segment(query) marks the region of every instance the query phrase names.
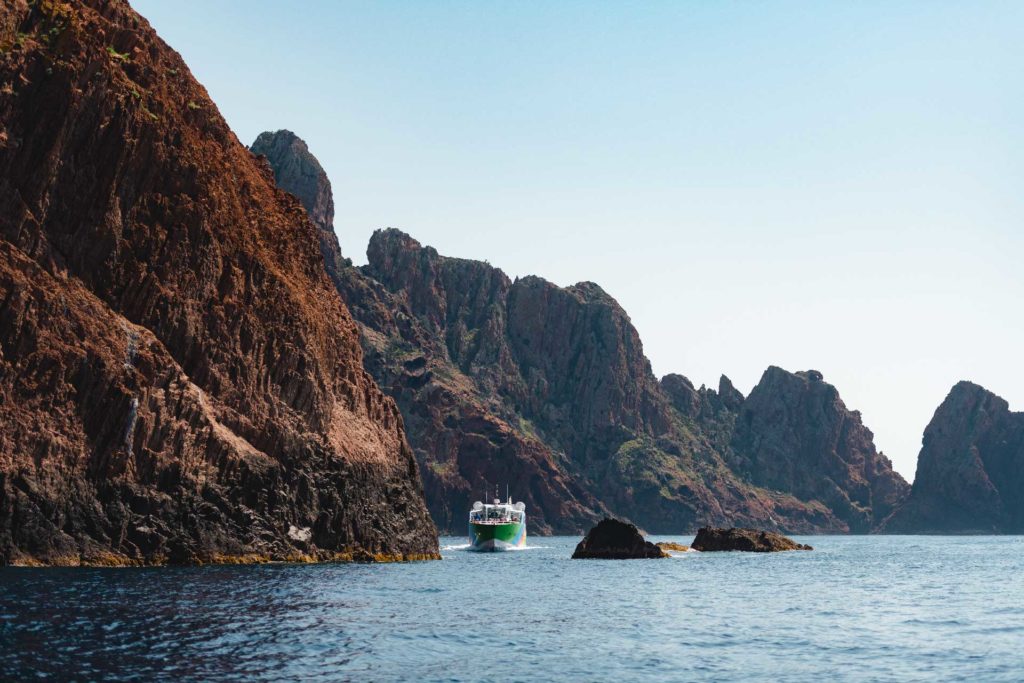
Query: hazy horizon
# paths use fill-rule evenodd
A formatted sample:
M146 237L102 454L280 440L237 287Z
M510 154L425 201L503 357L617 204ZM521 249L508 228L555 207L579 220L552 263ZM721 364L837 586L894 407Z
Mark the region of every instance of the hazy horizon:
M1024 195L1023 5L1013 3L697 4L654 3L639 7L582 3L305 3L301 14L269 1L131 2L184 58L245 145L265 130L290 129L305 139L333 181L336 227L344 254L361 264L373 229L396 226L446 255L489 261L513 277L534 274L562 285L593 280L619 301L637 327L656 375L676 372L714 388L723 372L747 395L769 364L793 371L815 368L862 417L900 473L912 480L923 429L951 387L961 379L977 382L1024 410L1024 324L1019 313L1024 292Z

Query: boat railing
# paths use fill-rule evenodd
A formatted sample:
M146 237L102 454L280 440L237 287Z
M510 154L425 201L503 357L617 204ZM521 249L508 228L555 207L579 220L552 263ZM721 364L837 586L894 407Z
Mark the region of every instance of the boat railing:
M491 522L504 523L521 522L522 518L521 513L515 512L508 512L498 513L490 511L472 511L470 517L470 522Z

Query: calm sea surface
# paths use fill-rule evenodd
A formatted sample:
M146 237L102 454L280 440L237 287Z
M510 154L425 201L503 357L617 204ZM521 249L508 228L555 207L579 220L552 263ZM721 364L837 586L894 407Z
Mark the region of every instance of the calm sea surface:
M691 553L665 560L570 561L577 538L531 538L527 551L477 555L459 547L466 539L442 538L444 561L412 564L126 569L0 569L0 679L207 680L525 680L645 681L650 680L900 681L933 680L1018 681L1024 679L1024 537L806 537L816 551L773 554Z

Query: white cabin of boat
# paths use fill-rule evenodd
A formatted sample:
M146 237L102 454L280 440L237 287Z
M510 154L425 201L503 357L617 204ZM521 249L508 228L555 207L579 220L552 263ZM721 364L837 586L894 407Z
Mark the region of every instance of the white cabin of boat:
M520 501L515 504L510 497L506 503L502 503L499 499L495 498L492 505L479 502L475 502L469 516L469 522L479 524L498 524L521 523L525 520L525 504Z

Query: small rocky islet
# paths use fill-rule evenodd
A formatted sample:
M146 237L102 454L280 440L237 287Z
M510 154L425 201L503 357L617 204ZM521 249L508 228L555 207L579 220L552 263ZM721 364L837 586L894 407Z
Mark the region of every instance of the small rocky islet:
M635 525L613 518L605 518L591 529L575 549L571 559L657 559L669 557L667 553L657 545L645 539Z
M812 546L804 544L797 543L784 535L769 531L745 528L720 528L704 527L699 529L691 547L695 550L702 552L736 551L743 552L780 552L798 550L813 550Z
M572 559L657 559L671 556L668 551L681 552L692 550L703 552L715 552L730 551L764 553L800 550L814 550L810 545L800 544L781 534L764 530L744 528L725 528L703 527L699 529L693 542L690 546L672 542L653 543L646 540L635 525L613 518L605 518L589 531L573 552Z

